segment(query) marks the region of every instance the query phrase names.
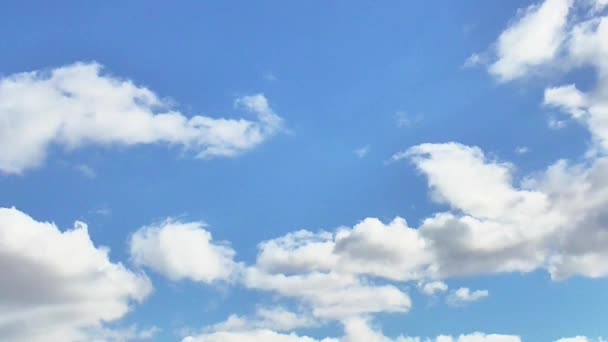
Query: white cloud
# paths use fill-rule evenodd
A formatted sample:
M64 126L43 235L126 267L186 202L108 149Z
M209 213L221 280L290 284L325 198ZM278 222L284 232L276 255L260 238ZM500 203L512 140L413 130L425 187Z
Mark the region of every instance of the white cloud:
M98 329L93 329L87 332L87 342L119 342L140 341L149 340L155 337L161 330L160 328L154 326L146 329L139 329L134 325L128 326L130 327L119 329L110 329L106 328Z
M608 0L592 0L593 4L593 9L595 12L599 12L608 7Z
M362 158L366 156L369 153L370 149L369 145L367 145L360 148L353 150L353 152L357 157Z
M278 77L274 74L272 72L268 72L263 75L263 77L264 79L269 82L275 82L279 81Z
M91 167L87 165L83 164L79 164L74 167L77 172L88 178L96 178L97 176L97 174L95 170Z
M299 336L294 333L288 334L283 334L270 330L262 329L264 330L239 331L233 332L227 331L223 331L206 334L185 337L181 342L256 342L260 341L269 342L340 342L336 339L325 338L327 339L318 340L305 336Z
M411 307L411 301L408 295L393 285L381 285L367 284L355 276L334 272L323 273L319 272L312 272L289 275L278 273L271 274L260 270L254 267L246 270L244 281L246 286L253 289L272 291L284 297L297 299L306 305L311 311L314 317L322 319L341 320L350 317L381 312L407 312Z
M566 127L567 123L567 121L565 120L561 120L557 119L554 117L550 116L547 121L549 128L556 130L562 129L562 128Z
M486 334L477 332L472 334L466 335L461 335L457 338L448 338L444 340L437 339L436 342L453 342L451 341L458 342L521 342L520 337L513 335L491 334Z
M477 53L473 53L466 59L463 65L464 68L469 68L485 64L486 62L486 57L481 54Z
M502 81L508 81L538 73L549 68L558 72L571 72L577 68L591 66L597 73L597 80L593 88L586 92L581 91L576 84L570 84L547 87L545 91L544 104L549 107L553 107L569 114L575 119L587 126L594 139L594 143L604 151L608 150L608 18L602 11L606 6L606 0L589 1L585 0L546 0L539 5L534 5L522 11L522 16L506 29L497 40L497 58L488 71ZM550 128L558 129L565 126L566 121L551 117L549 123ZM569 11L574 7L578 11ZM579 13L582 8L585 15Z
M529 153L530 151L530 149L526 146L520 146L515 149L515 153L519 155L523 155Z
M258 330L236 331L218 331L184 338L181 342L252 342L256 341L281 342L522 342L518 336L512 335L486 334L477 332L456 337L442 335L435 338L428 338L401 336L393 338L387 337L378 329L371 326L369 319L357 317L343 321L344 335L338 338L313 338L305 336L300 336L293 333L289 334L283 334L270 330L256 329Z
M255 317L244 317L237 315L230 315L226 320L211 327L211 331L241 331L267 329L281 332L284 331L292 331L300 328L318 326L320 322L306 313L299 313L293 312L281 307L263 307L257 309Z
M423 116L420 114L411 114L405 111L401 110L400 110L395 113L395 114L397 125L397 127L401 128L405 127L409 127L423 120Z
M46 71L39 71L16 74L0 79L0 171L7 173L19 173L43 164L50 146L60 146L70 150L86 145L130 145L162 143L181 146L196 153L198 157L233 156L253 148L281 129L282 119L274 113L263 95L246 96L236 101L238 105L257 116L257 120L215 118L197 115L189 118L177 111L170 109L169 102L160 98L153 92L130 81L104 74L100 65L92 63L78 63Z
M549 87L545 92L545 104L555 107L570 114L574 118L585 124L597 143L604 151L608 150L608 17L595 18L579 23L572 28L568 49L572 65L577 66L589 65L596 69L598 78L595 88L587 92L582 92L573 84L556 87Z
M0 273L4 275L0 285L0 341L72 341L89 340L88 329L101 329L103 323L118 320L128 313L133 302L141 302L152 292L152 286L146 276L128 270L123 265L109 261L107 248L95 247L89 237L86 224L77 221L71 230L61 231L52 223L37 221L15 208L0 208Z
M211 234L205 230L203 222L189 222L185 223L169 219L157 225L144 227L135 232L130 239L130 251L133 261L138 265L145 266L175 281L185 279L206 283L210 283L219 280L228 280L235 275L238 267L233 260L235 253L229 246L213 243Z
M441 281L430 281L432 282L428 282L420 284L419 285L420 290L426 295L431 296L433 296L439 293L443 293L447 291L449 286L445 283Z
M520 17L507 28L500 36L496 44L497 60L489 66L489 71L500 80L507 81L526 75L533 68L549 61L556 57L565 38L564 32L566 27L568 14L572 4L572 0L547 0L539 5L533 5L522 11Z
M415 229L409 227L404 219L397 217L387 225L375 218L366 218L351 228L341 227L334 233L325 232L315 233L307 231L300 231L261 243L256 265L260 270L271 273L292 274L334 271L341 274L368 276L404 281L422 278L421 269L430 262L431 257L427 252L425 242Z
M549 270L553 278L562 279L577 275L597 278L608 276L608 253L604 247L608 241L608 236L605 229L608 219L608 215L605 209L608 205L608 157L600 157L589 163L571 165L565 161L559 161L548 168L542 178L534 180L530 185L535 187L547 194L556 210L569 219L555 234L553 244L555 249L549 261Z
M554 341L557 342L606 342L606 340L602 338L593 339L582 336L575 336L577 337L564 338Z
M489 296L489 291L485 290L476 290L472 291L468 288L464 287L461 287L451 293L447 300L448 304L457 306L468 303L478 301Z
M578 90L574 84L571 84L566 86L547 88L544 95L544 104L550 106L554 106L571 113L574 118L582 118L585 113L585 109L587 101L584 94Z
M602 213L608 202L608 159L597 159L590 165L571 165L560 161L544 171L526 177L523 182L516 183L513 164L487 158L481 149L455 143L418 145L396 155L393 159L409 158L427 178L434 200L446 205L447 211L435 213L423 220L418 228L410 227L404 219L398 218L386 224L376 218L367 218L352 227L340 227L334 232L298 231L261 243L256 263L246 270L244 280L247 287L269 291L303 302L316 318L343 321L349 317L382 312L407 312L411 305L409 298L394 283L417 281L430 284L422 290L431 294L446 289L439 280L445 278L499 273L524 272L547 269L555 280L578 275L593 277L608 277L608 256L603 248L608 242L604 229L607 216ZM489 293L461 288L450 294L452 304L481 299Z

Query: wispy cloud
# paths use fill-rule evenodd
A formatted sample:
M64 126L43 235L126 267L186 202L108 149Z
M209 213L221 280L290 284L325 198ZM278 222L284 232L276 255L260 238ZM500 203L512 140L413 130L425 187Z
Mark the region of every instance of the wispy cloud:
M422 115L418 114L411 114L405 111L401 110L400 110L395 113L395 117L396 123L399 128L409 127L421 121L422 119Z
M530 152L530 148L526 146L520 146L515 149L515 153L519 155L523 155L528 153Z
M369 152L370 150L370 146L368 145L361 147L354 150L353 151L353 152L356 156L360 158L364 158Z
M97 176L97 174L95 170L91 167L85 164L79 164L74 167L75 170L84 176L88 178L96 178Z

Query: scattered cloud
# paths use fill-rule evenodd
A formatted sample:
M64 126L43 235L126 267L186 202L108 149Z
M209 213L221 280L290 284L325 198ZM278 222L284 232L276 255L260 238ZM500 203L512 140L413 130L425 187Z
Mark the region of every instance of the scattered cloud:
M463 68L470 68L482 65L484 65L488 62L486 60L487 58L481 54L477 53L473 53L466 59L463 65Z
M515 149L515 153L519 155L523 155L528 153L530 152L530 148L526 146L520 146Z
M139 329L136 325L132 325L126 328L116 329L105 328L91 329L87 332L87 337L86 341L97 342L119 342L142 341L152 340L161 330L161 329L155 326L144 329Z
M565 128L567 124L567 121L565 120L560 120L552 116L550 116L547 121L547 123L548 127L554 130L557 130Z
M293 312L281 307L265 307L257 309L255 317L244 317L237 315L231 315L223 322L213 325L210 330L215 331L243 331L264 329L268 329L280 332L291 331L302 328L318 326L320 322L314 318L305 313L299 313Z
M353 153L359 158L363 158L368 154L370 150L370 146L368 145L367 145L360 148L353 150Z
M535 67L539 66L556 58L561 47L566 37L567 18L572 6L572 0L547 0L539 5L531 5L520 13L519 17L500 35L496 44L496 61L489 66L489 71L501 81L509 81L526 75Z
M314 338L306 336L296 335L295 333L285 334L266 329L262 329L241 331L218 331L184 338L181 342L252 342L256 341L279 342L522 342L518 336L512 335L487 334L478 332L453 337L445 335L438 336L435 338L430 338L399 336L395 338L391 338L386 336L380 331L372 326L369 320L364 318L352 318L343 322L344 330L344 335L338 338L327 337L323 338Z
M419 287L422 292L423 293L428 296L434 296L434 295L448 291L448 285L445 283L441 281L430 281L432 282L421 283L420 282Z
M5 275L0 283L0 311L4 312L0 320L0 339L4 341L75 341L88 340L90 329L99 329L104 323L115 321L125 316L130 311L132 302L142 302L152 291L152 285L146 276L129 270L119 263L109 261L109 249L102 247L95 247L89 236L86 224L77 221L71 230L62 231L53 223L41 222L14 208L0 208L0 273Z
M76 171L83 175L84 177L92 179L97 177L97 174L95 170L91 167L87 165L83 164L79 164L74 167Z
M593 88L586 92L581 91L576 84L552 85L545 89L543 104L547 107L557 109L586 126L592 135L594 144L604 151L608 149L608 123L606 119L608 111L608 80L605 76L608 72L608 17L602 14L606 6L605 1L561 0L545 0L539 4L533 5L521 12L519 17L501 34L496 43L495 59L487 70L500 81L505 82L543 73L547 69L554 70L558 73L566 73L582 67L591 67L597 71L598 78ZM548 124L553 129L563 128L566 124L566 120L550 117ZM587 13L581 16L578 12Z
M62 146L69 151L87 145L122 145L126 146L162 143L181 146L196 153L197 157L230 157L254 148L282 129L282 120L270 107L263 94L242 97L236 101L241 108L256 115L257 120L215 118L199 115L188 118L183 114L170 108L169 102L160 98L153 92L130 81L104 74L100 65L93 63L77 63L46 71L27 72L11 75L0 79L0 111L4 124L0 126L0 171L9 174L18 174L42 164L46 158L48 148L52 145Z
M141 228L132 235L129 243L131 258L135 264L149 268L175 281L186 279L199 282L208 283L220 280L228 280L234 276L238 266L233 260L235 253L229 246L213 243L211 234L206 229L203 222L189 222L185 223L168 219L158 225L149 226Z
M447 299L447 303L453 306L458 306L472 302L478 301L489 296L489 291L485 290L476 290L472 291L468 288L462 287L454 291L450 295Z
M405 111L400 110L395 113L396 123L399 128L409 127L421 121L422 119L422 115L418 114L413 115Z
M90 211L90 213L91 213L102 216L109 216L112 214L112 210L108 207L104 206L100 206L102 207L99 207Z
M268 72L263 75L264 79L269 82L277 82L279 80L277 76L274 73Z
M560 339L554 342L606 342L606 340L602 338L600 338L594 339L582 336L575 336L577 337L564 338Z
M375 313L406 313L413 305L402 284L415 281L425 295L449 292L444 280L454 277L546 270L555 281L575 276L594 278L608 277L607 233L608 168L608 18L599 14L608 1L547 0L522 10L498 38L486 63L478 53L471 56L470 64L487 64L489 73L501 82L524 78L549 68L565 71L588 65L598 72L597 84L585 92L573 84L546 87L542 104L560 111L588 128L598 152L581 163L560 159L541 171L516 180L512 163L488 157L481 148L457 143L420 144L394 154L390 161L408 160L426 178L431 199L444 207L413 226L399 216L388 223L369 216L351 227L343 226L331 231L294 231L260 243L255 261L248 265L235 262L235 251L228 245L215 242L203 223L169 220L137 230L128 241L133 263L175 280L187 279L204 283L230 280L248 289L271 292L277 301L296 302L296 312L280 306L259 308L252 317L236 315L182 341L187 342L272 341L281 342L456 342L519 342L519 336L477 333L431 338L386 336L371 323ZM256 121L201 117L186 118L146 88L103 74L97 64L77 64L48 71L19 74L0 79L0 112L11 124L0 127L0 167L4 173L19 173L42 164L51 143L71 150L86 144L123 145L166 143L194 150L198 157L232 156L252 148L282 129L283 123L262 94L237 98L235 106L256 115ZM1 310L10 313L0 318L0 337L6 341L91 340L92 336L115 340L153 336L136 328L112 331L103 324L123 318L132 303L144 300L153 290L147 277L110 261L108 249L92 245L85 223L77 222L72 230L61 231L52 223L40 222L13 208L1 208L0 213L0 272L11 276L0 284ZM293 330L337 320L344 326L344 336L318 339L297 334ZM488 297L490 292L462 287L448 293L447 303L458 306ZM587 6L593 17L572 15L573 6ZM579 336L555 342L590 342L590 338ZM412 124L410 119L397 120L399 126ZM563 126L566 121L555 119L554 127ZM518 147L517 154L527 153L527 147ZM7 141L13 142L19 148L8 148Z

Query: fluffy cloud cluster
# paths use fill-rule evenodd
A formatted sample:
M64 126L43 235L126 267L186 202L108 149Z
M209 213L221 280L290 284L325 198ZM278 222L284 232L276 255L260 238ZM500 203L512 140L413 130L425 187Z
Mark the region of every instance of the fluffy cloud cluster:
M312 308L313 315L319 318L343 320L350 317L379 312L408 312L411 306L411 300L404 291L392 284L379 284L368 280L363 276L368 275L401 280L411 278L393 271L400 268L406 271L411 268L408 260L393 253L403 253L407 256L416 254L416 241L412 242L402 236L401 231L408 229L403 219L396 219L387 228L378 220L370 219L359 224L353 229L344 228L334 234L327 232L314 233L307 231L298 231L279 238L263 242L259 245L260 251L256 264L246 269L243 282L250 288L273 291L283 296L301 300ZM376 240L370 241L366 236L372 236Z
M448 285L442 281L432 281L427 283L421 282L419 285L419 287L422 292L423 293L428 296L432 296L437 294L446 292L448 289Z
M603 247L608 243L608 216L604 213L608 203L608 161L604 156L608 134L608 19L601 14L607 4L597 1L548 0L519 12L517 19L499 36L489 72L504 82L550 70L563 71L582 66L593 66L598 72L598 83L592 91L582 92L573 84L547 87L543 103L564 111L587 126L599 148L591 159L579 164L561 160L542 171L517 181L512 164L488 158L480 148L454 143L417 145L394 155L392 161L407 159L427 178L433 200L444 205L447 210L430 215L417 227L412 227L401 217L387 223L368 217L352 227L342 227L333 232L296 231L260 244L256 262L243 270L242 281L247 288L271 291L283 297L295 299L309 309L314 321L339 320L344 324L345 336L321 341L433 341L429 339L402 337L391 339L372 329L364 317L379 312L407 312L411 306L409 296L399 288L398 283L417 281L423 294L432 295L448 292L448 286L440 279L487 274L534 271L545 268L555 280L573 276L608 277L608 254ZM320 341L309 337L281 333L266 321L234 316L214 331L185 339L185 341L242 341L262 339L272 341ZM448 294L447 302L455 305L479 300L489 295L489 291L460 288ZM517 336L473 334L457 337L439 336L434 341L521 341ZM588 341L583 336L562 341Z
M473 291L466 287L462 287L452 292L448 299L448 303L452 305L460 305L465 304L469 302L474 302L482 299L489 296L489 291L485 290L475 290Z
M489 71L503 81L507 81L527 75L536 67L554 59L558 54L561 45L565 39L565 31L569 11L572 6L572 0L546 0L542 4L532 5L523 11L517 21L500 35L496 44L497 59L490 67Z
M88 330L100 328L103 322L109 322L122 318L130 309L132 303L142 301L151 293L152 287L147 277L129 270L122 265L109 261L108 249L95 247L91 241L85 223L77 222L72 230L61 231L52 223L37 221L15 208L0 208L0 272L3 276L0 287L0 340L5 341L89 341Z
M388 337L378 330L373 328L368 320L363 318L354 318L344 321L344 336L337 338L325 338L319 339L306 336L301 336L294 333L286 334L280 333L270 330L264 329L241 331L218 331L184 338L181 342L252 342L257 341L280 342L522 342L518 336L492 334L474 333L455 337L443 335L433 338L427 338L400 336L395 338Z
M186 223L170 220L166 220L158 225L143 227L132 235L129 243L131 256L135 264L147 267L175 281L185 279L206 283L210 283L217 280L229 280L234 274L238 267L233 260L235 253L229 246L213 243L211 234L206 230L202 222L190 222Z
M595 87L586 92L580 91L576 84L568 83L546 87L543 104L566 112L572 118L584 124L588 128L599 148L605 152L608 147L608 18L605 14L607 3L602 0L546 0L539 4L533 5L521 12L519 17L498 38L495 51L489 51L496 57L489 66L489 72L503 82L534 75L539 75L548 70L558 73L564 73L582 67L590 67L596 70L597 76Z
M244 331L268 329L281 332L286 331L292 331L301 328L318 326L320 324L317 320L303 313L299 313L293 312L281 307L263 307L257 309L255 317L244 317L237 315L231 315L224 321L213 326L210 330L219 331Z
M240 98L235 102L239 107L256 115L258 120L215 118L197 115L189 118L179 112L170 109L169 103L147 88L136 85L132 82L103 74L100 65L92 63L79 63L45 71L39 71L16 74L0 79L0 171L6 173L20 173L43 163L51 146L61 146L67 149L73 149L86 145L130 145L162 143L182 146L195 152L198 157L233 156L256 146L281 129L282 120L270 107L266 98L261 94Z
M258 309L254 317L233 316L196 336L184 337L184 342L270 341L275 342L519 342L518 336L475 333L456 337L440 336L433 338L404 337L388 338L370 324L375 313L407 313L413 305L402 284L415 281L425 295L446 294L448 303L459 304L487 298L489 291L460 288L449 292L445 279L488 274L547 270L554 279L582 276L595 278L608 276L608 160L608 20L605 1L547 0L524 10L498 38L488 71L503 83L550 70L561 72L590 66L597 71L597 82L591 90L581 91L575 83L547 86L542 103L564 112L587 127L593 138L593 151L584 162L557 161L540 172L518 179L512 164L487 157L480 148L455 143L421 144L395 154L392 161L407 159L426 177L432 198L445 209L426 218L415 228L400 216L390 222L368 217L352 227L342 227L330 232L297 231L260 243L256 261L247 266L234 262L235 252L227 245L214 242L202 223L169 221L142 228L132 235L129 246L133 262L175 280L187 279L204 283L233 279L246 288L270 292L297 303L298 313L279 308ZM198 116L188 118L169 109L153 92L100 73L99 65L78 64L42 73L23 73L0 80L0 170L14 174L42 163L51 144L74 149L84 144L145 144L161 142L185 146L202 156L234 155L258 144L281 128L281 121L261 94L239 99L236 104L258 115L258 121L220 119ZM0 209L0 271L13 276L0 285L0 310L10 313L0 317L0 337L7 340L42 340L42 332L59 340L82 340L86 329L99 328L102 322L119 319L128 311L130 302L143 300L152 290L147 278L109 261L107 250L93 246L83 224L78 223L72 231L61 232L52 224L39 222L14 209ZM344 324L343 337L318 339L289 332L335 320ZM584 337L574 337L557 342L592 341Z
M351 228L343 227L333 233L300 231L261 243L255 267L249 269L248 283L251 287L269 289L291 296L308 296L315 283L326 288L332 286L342 288L373 279L399 282L413 280L441 279L459 276L514 272L529 272L542 268L548 269L554 278L560 279L576 275L592 277L607 276L605 244L607 240L605 207L608 203L608 161L602 158L594 160L591 166L571 165L564 161L551 165L546 171L528 178L519 185L514 182L513 165L488 159L480 149L454 143L418 145L401 154L400 158L409 158L427 178L433 199L448 206L451 210L435 214L425 219L419 227L411 228L402 217L385 224L374 218L368 218ZM433 293L442 289L441 283L434 283L425 291Z

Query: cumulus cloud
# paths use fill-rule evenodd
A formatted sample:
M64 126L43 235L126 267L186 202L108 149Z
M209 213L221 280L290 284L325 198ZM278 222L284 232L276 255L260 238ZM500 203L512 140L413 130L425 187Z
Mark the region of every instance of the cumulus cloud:
M545 106L558 109L585 126L591 134L593 143L588 155L590 159L583 163L574 163L564 160L558 161L548 167L544 172L528 177L527 187L544 195L551 211L560 213L563 218L563 223L554 222L552 231L544 237L542 246L534 243L535 248L545 251L541 257L545 260L546 266L554 279L562 279L573 276L602 277L608 276L608 269L605 265L608 256L600 246L607 241L606 227L608 219L604 209L608 203L606 176L606 154L608 147L608 16L601 11L607 6L605 1L587 1L545 0L542 4L533 6L523 12L522 18L508 27L498 40L499 51L498 58L489 71L504 81L527 76L543 68L550 68L567 72L583 67L591 67L596 73L596 79L588 91L583 91L574 83L546 86L543 102ZM534 63L517 63L515 68L502 68L496 69L496 65L510 65L504 56L519 54L519 43L505 44L504 36L519 31L521 35L531 37L544 32L545 42L550 43L551 49L541 48L543 44L534 44L539 49L531 49L530 53L543 50L542 58L537 58ZM553 127L562 128L566 121L551 117L550 122ZM526 22L540 23L540 27L522 24ZM570 11L573 7L580 11Z
M229 331L218 331L184 338L181 342L234 342L239 341L247 342L251 341L286 342L521 342L520 337L513 335L487 334L477 332L469 334L452 337L447 335L441 335L435 338L429 338L400 336L393 338L385 336L380 330L372 326L369 319L359 317L349 319L343 322L344 330L344 336L333 338L329 337L323 338L314 338L306 336L301 336L294 333L284 334L269 330Z
M597 71L597 80L593 88L586 92L581 91L576 84L552 85L546 88L544 98L545 105L566 113L586 126L593 136L595 142L605 152L608 147L608 18L603 11L606 7L606 1L602 0L591 1L583 0L547 0L522 10L518 18L507 27L498 38L496 44L495 59L487 70L500 81L510 81L539 73L543 70L550 69L564 73L569 72L581 67L590 67ZM552 118L548 121L552 128L562 128L566 121Z
M107 328L93 329L87 332L87 342L118 342L141 341L149 340L155 337L161 330L157 327L153 327L145 329L139 329L136 325L132 325L126 328L114 329Z
M235 275L238 267L233 260L235 253L228 245L213 243L211 234L204 228L203 222L180 222L169 219L159 224L141 228L132 235L129 243L131 256L135 264L147 267L175 281L185 279L199 282L208 283L220 280L228 280Z
M293 312L282 307L262 307L257 309L254 317L245 317L237 315L230 315L226 320L211 327L212 331L241 331L267 329L281 332L286 331L292 331L300 328L318 326L320 322L306 313Z
M260 251L257 260L256 266L265 272L288 274L335 271L341 274L372 276L394 280L412 280L421 278L421 270L431 259L426 249L426 242L421 238L416 230L410 227L404 219L397 217L392 222L385 224L377 218L367 218L351 228L341 227L335 233L325 232L314 233L307 231L300 231L288 234L282 237L263 242L259 245Z
M451 293L447 300L448 304L456 306L472 302L478 301L489 296L489 291L485 290L475 290L473 291L465 287L461 287Z
M284 334L269 330L263 329L265 330L239 331L235 332L225 331L216 332L194 336L188 336L183 339L182 342L255 342L259 341L272 342L340 342L336 339L327 338L320 340L305 336L298 336L296 333Z
M408 158L427 179L433 200L445 205L448 210L430 215L417 227L410 227L402 217L386 223L374 218L366 218L351 228L342 226L334 232L321 231L316 233L302 230L260 243L256 263L248 268L243 279L247 287L270 291L304 302L317 318L343 320L349 317L382 312L407 312L411 304L408 297L394 284L410 281L422 282L423 293L431 294L446 291L448 286L438 280L454 277L516 272L523 273L545 268L555 280L578 275L593 277L608 277L607 256L604 247L608 240L605 228L607 216L602 213L608 202L608 161L596 158L591 165L572 165L564 161L557 162L544 171L525 177L523 182L515 181L513 164L488 158L481 149L454 143L439 144L421 144L398 154L394 159ZM487 296L487 292L461 288L451 294L454 303L477 300Z
M170 108L169 101L163 99L149 89L135 84L129 80L122 79L103 73L101 65L93 63L77 63L45 71L37 71L14 74L0 79L0 171L11 174L17 174L42 164L51 146L59 146L71 150L87 145L122 145L126 146L161 143L180 146L192 151L199 157L233 156L253 148L281 129L282 120L271 108L263 94L242 97L236 101L237 105L256 116L258 120L218 118L198 115L190 117Z
M433 296L439 293L443 293L447 291L449 286L445 283L441 281L430 281L432 282L428 282L419 284L419 287L422 292L423 293L428 296Z
M605 342L606 340L602 338L600 338L594 339L583 336L575 336L577 337L564 338L554 341L557 342Z
M411 307L411 301L408 295L394 285L382 285L370 284L355 276L336 272L311 272L288 275L280 273L270 273L260 270L255 267L249 267L245 273L244 283L249 288L261 290L272 291L284 297L296 299L305 304L316 318L334 320L343 320L350 317L381 312L407 312Z
M0 284L0 340L8 341L89 341L88 330L103 328L103 323L118 320L128 313L132 304L143 301L153 290L147 277L129 270L121 264L110 261L108 248L94 246L89 236L86 224L77 221L73 229L62 231L53 223L41 222L14 208L0 208L0 271L4 276Z
M489 71L501 81L508 81L526 75L534 67L556 58L565 38L565 32L568 16L573 0L547 0L539 5L533 5L522 11L519 17L501 34L496 43L496 61L489 66Z

